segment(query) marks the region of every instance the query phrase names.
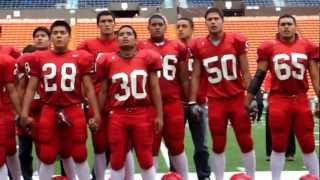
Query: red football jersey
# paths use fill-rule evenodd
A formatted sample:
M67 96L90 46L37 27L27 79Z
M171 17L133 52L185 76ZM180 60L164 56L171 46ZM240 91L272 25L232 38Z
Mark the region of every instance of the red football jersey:
M41 98L44 103L52 105L61 106L67 106L71 104L76 104L81 102L82 97L81 92L81 88L82 76L88 74L92 71L93 65L93 56L87 52L81 50L77 51L73 51L69 50L62 54L57 54L52 51L48 50L49 51L39 51L29 54L23 55L22 60L30 63L30 75L38 77L43 87L44 92Z
M274 40L265 42L261 44L257 51L258 57L258 61L268 61L269 65L268 68L271 73L271 85L270 94L277 93L288 95L292 95L304 93L308 92L308 84L307 75L306 71L309 69L310 61L315 60L319 61L319 46L318 46L303 38L297 36L297 39L292 43L286 43L281 41L278 37Z
M206 99L207 87L208 82L206 78L201 78L200 81L199 87L197 95L197 101L199 104L203 104L206 103ZM188 52L188 68L189 78L191 81L191 76L193 69L193 63L195 60L193 53L192 55L192 50L190 48L193 42L192 43L193 39L191 42L187 44ZM200 68L202 69L201 72L202 73L201 76L202 76L206 75L203 70L203 67Z
M95 39L89 39L82 42L78 45L77 49L81 50L85 50L94 55L96 60L100 53L102 53L100 54L107 52L114 52L118 51L118 44L116 39L115 38L111 40L106 40L98 38L93 38Z
M196 60L200 62L206 73L200 77L207 79L208 84L207 89L207 97L219 98L220 97L228 97L244 92L245 89L243 83L243 79L241 73L241 68L239 60L239 56L248 52L248 47L247 38L239 33L232 33L226 32L221 40L219 44L216 45L207 37L195 39L192 44L191 47L192 52Z
M108 108L128 107L132 107L149 105L151 101L148 92L150 92L148 89L148 78L149 73L161 69L161 57L158 53L148 50L140 50L134 57L129 59L125 59L121 57L116 53L106 53L102 55L99 59L101 63L98 68L98 72L99 78L106 78L109 84L108 85L107 102L106 104Z
M114 38L110 40L108 40L97 38L93 38L95 39L89 39L82 42L78 45L77 49L80 50L85 50L92 54L95 58L95 62L99 57L101 54L108 52L117 52L118 50L119 49L117 40ZM100 86L97 80L95 73L93 73L91 77L93 81L93 82L96 86L96 92L98 92L100 88ZM95 64L95 68L96 67L99 65Z
M0 81L0 88L2 89L6 84L10 82L14 82L15 81L15 77L14 73L15 69L15 60L10 56L5 54L1 54L0 52L0 74L1 72Z
M32 58L26 58L22 56L21 57L17 59L18 71L18 77L21 78L25 78L27 82L30 78L30 70L31 72L30 64L31 62L26 61L28 60L32 60ZM41 83L38 88L34 97L34 100L40 100L40 94L44 92L43 87ZM23 55L26 56L27 56L27 54Z
M15 80L15 60L10 56L6 54L1 54L0 52L0 89L2 90L4 89L6 84L10 82L14 82ZM0 102L0 108L2 108L3 104L6 104L9 97L1 95Z
M6 54L12 57L13 57L12 61L16 62L15 59L17 59L21 54L19 50L12 46L2 45L0 45L0 53L2 54ZM2 89L1 93L0 91L0 95L2 98L2 102L7 105L7 104L11 104L11 102L8 94L7 94L5 89Z
M175 40L166 40L162 43L156 43L149 39L149 40L142 41L138 43L138 49L150 49L156 51L162 55L162 71L157 75L160 75L159 81L162 97L163 102L172 100L181 99L181 94L182 90L179 79L178 74L179 69L178 67L178 63L187 60L187 50L186 46L179 41Z
M12 46L8 46L0 45L0 53L9 55L15 59L17 59L21 54L19 50Z

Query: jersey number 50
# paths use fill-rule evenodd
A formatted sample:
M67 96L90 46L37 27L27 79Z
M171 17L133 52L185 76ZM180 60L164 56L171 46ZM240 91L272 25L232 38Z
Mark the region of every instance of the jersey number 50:
M215 84L221 82L223 78L226 80L235 80L237 79L236 64L236 57L232 54L229 54L222 56L220 62L218 56L215 56L207 58L203 60L203 64L206 70L209 75L208 80L211 84ZM220 64L221 62L221 70L218 66L212 67L211 63L217 62L218 60ZM232 65L231 74L229 74L227 64L229 60Z
M62 91L64 91L69 92L74 90L75 86L76 68L75 64L71 63L64 63L61 67L61 82L60 86ZM55 64L53 63L47 63L42 66L42 70L43 72L50 71L50 73L45 75L44 76L44 83L45 87L44 88L46 92L58 91L57 90L57 85L58 84L54 83L49 84L49 81L51 81L55 79L57 74L57 68ZM68 84L66 83L69 82Z

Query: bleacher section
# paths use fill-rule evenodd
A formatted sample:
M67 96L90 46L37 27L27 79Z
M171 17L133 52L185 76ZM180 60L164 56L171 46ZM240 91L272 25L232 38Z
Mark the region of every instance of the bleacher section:
M253 75L256 68L256 50L260 43L266 40L269 40L273 38L277 30L277 17L225 17L225 30L231 32L240 32L244 34L248 37L250 47L248 55L250 71ZM0 22L2 26L2 34L0 38L0 44L9 44L21 48L28 44L31 41L32 31L36 26L48 26L50 22L48 20L40 22L34 22L16 21L8 22L8 20L4 20ZM88 38L93 38L98 36L98 30L95 23L95 19L91 19L87 20L79 18L77 24L73 26L72 40L70 46L74 48L81 41ZM298 16L297 19L298 27L298 31L302 36L311 40L314 42L319 43L319 34L320 30L319 23L319 17L315 16ZM144 39L149 37L147 26L147 18L132 18L128 19L122 18L116 20L117 24L115 29L124 24L130 24L136 29L139 39ZM207 35L207 29L204 23L204 18L194 18L195 26L195 36L202 36ZM175 24L169 24L166 36L170 39L176 39ZM312 96L315 95L311 87L308 95Z
M79 8L90 8L95 7L104 8L108 6L113 3L120 3L124 2L133 3L138 3L139 5L146 6L160 6L160 0L79 0Z
M307 6L320 6L320 0L287 0L287 4L285 5L294 7Z
M249 6L274 6L273 0L245 0L245 4Z
M188 1L189 7L206 7L211 6L211 8L214 4L214 0L190 0Z
M0 0L0 9L38 9L55 8L56 6L56 4L66 3L66 0Z

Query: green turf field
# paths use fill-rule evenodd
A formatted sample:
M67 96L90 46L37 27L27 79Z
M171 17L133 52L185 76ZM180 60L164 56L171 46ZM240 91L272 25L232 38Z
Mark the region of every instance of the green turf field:
M266 159L265 152L265 123L263 118L262 121L258 123L254 123L252 128L255 146L256 153L257 171L265 171L269 170L269 163ZM228 143L226 147L226 171L238 171L242 166L241 162L240 151L236 142L232 129L229 126L228 131ZM185 147L189 162L189 171L194 173L195 169L193 159L193 146L190 133L188 127L186 129ZM286 162L285 170L291 170L296 171L303 170L303 164L300 150L297 145L297 150L295 160L296 161ZM161 154L159 158L159 163L158 168L159 172L166 172L168 169L162 154ZM319 153L319 119L317 119L315 125L315 132L316 148ZM88 161L91 167L92 166L93 160L93 154L92 149L91 138L88 138L88 147L89 151L88 155ZM208 141L209 145L209 149L211 149L211 139L209 136ZM56 165L56 172L59 173L59 167L57 162ZM136 170L138 173L139 169L138 164L136 164Z

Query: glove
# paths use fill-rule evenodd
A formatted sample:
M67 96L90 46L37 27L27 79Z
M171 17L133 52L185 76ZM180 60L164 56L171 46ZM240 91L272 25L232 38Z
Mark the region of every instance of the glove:
M201 117L203 112L203 110L201 106L195 102L189 102L189 110L190 118L195 121L199 121L197 122L201 121Z
M56 124L58 128L61 128L72 127L72 124L68 119L63 109L61 108L57 108L56 113Z
M251 121L255 121L256 117L257 117L258 109L258 105L256 99L253 99L250 104L249 106L248 113L251 120Z

